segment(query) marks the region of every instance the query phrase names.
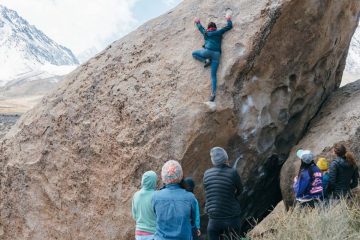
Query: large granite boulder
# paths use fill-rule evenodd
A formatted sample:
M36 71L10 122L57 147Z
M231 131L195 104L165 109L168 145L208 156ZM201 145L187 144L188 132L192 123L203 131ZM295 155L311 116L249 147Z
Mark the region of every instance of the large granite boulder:
M332 148L335 143L341 142L351 151L355 154L357 160L360 167L360 107L360 80L344 86L332 94L326 102L317 116L312 120L307 132L298 144L294 146L288 159L281 170L281 188L284 202L287 207L292 206L294 202L294 195L292 189L293 179L298 173L301 161L295 155L297 149L304 148L312 150L316 156L316 158L321 156L333 160L335 157L332 152Z
M170 158L181 161L186 175L192 175L199 184L195 192L203 204L203 191L200 183L205 169L210 168L209 149L214 146L221 146L227 149L232 160L240 159L237 167L245 185L241 199L244 217L261 217L267 214L267 209L281 200L279 181L280 167L286 159L292 145L298 141L309 121L329 94L339 86L351 37L357 25L360 6L360 1L298 0L226 0L222 1L184 0L176 9L147 23L132 33L111 45L101 53L77 69L52 93L31 111L23 115L15 127L7 136L1 147L0 168L0 236L6 239L130 239L135 227L130 214L131 196L138 189L142 172L151 169L159 172L162 164ZM204 23L212 19L221 26L225 25L224 15L228 11L233 12L234 28L224 38L222 61L219 71L218 94L216 107L204 103L210 92L209 72L191 57L191 51L201 48L203 40L193 24L194 15L200 17Z

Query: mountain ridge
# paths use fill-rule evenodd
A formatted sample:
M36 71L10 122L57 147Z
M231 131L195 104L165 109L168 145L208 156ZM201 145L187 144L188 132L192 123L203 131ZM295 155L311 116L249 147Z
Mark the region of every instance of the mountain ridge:
M57 43L40 30L23 18L15 11L8 8L0 4L0 86L4 86L9 82L19 77L32 71L38 71L40 70L51 75L63 75L74 69L79 63L79 61L71 50ZM72 66L74 67L62 71L56 68L58 67L65 68L62 66Z

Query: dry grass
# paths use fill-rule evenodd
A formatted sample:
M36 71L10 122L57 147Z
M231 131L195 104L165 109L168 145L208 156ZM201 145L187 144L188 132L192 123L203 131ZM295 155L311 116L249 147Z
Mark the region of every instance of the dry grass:
M261 234L256 236L249 234L248 239L256 240L260 239L273 240L337 240L341 239L352 240L360 240L360 208L359 201L351 201L342 200L326 204L322 203L322 204L313 209L307 208L302 209L298 207L288 212L281 211L274 214L271 221L267 221L264 226L265 231Z

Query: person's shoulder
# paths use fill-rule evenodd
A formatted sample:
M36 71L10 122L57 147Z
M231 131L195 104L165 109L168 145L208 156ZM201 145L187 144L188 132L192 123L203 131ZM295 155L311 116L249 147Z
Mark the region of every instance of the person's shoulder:
M152 197L158 197L164 194L167 194L165 193L166 189L166 188L165 188L158 190L154 191L152 195L154 196Z
M342 158L336 158L330 163L330 167L334 167L338 165L339 163L340 165L341 159Z
M138 191L134 193L133 196L134 199L138 197L140 193L140 191Z
M184 196L187 196L185 197L191 200L196 200L196 199L195 195L191 192L189 192L185 190L183 191L185 191Z
M321 172L321 171L319 167L315 164L312 165L313 171L318 172L322 173Z
M205 175L206 175L215 171L216 171L216 168L214 167L207 169L204 174Z

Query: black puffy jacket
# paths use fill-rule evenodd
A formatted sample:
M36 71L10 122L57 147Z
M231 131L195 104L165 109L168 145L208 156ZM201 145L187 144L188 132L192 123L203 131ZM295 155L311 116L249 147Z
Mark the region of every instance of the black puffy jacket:
M237 197L242 191L242 184L239 176L236 170L224 164L223 165L217 166L207 170L204 175L203 182L206 196L206 200L205 209L210 219L225 219L232 218L240 216L241 212L239 201L238 202Z
M329 193L334 195L335 197L344 196L348 194L349 194L351 189L357 187L358 183L359 174L358 169L355 165L355 167L342 158L338 157L330 164L329 173Z

